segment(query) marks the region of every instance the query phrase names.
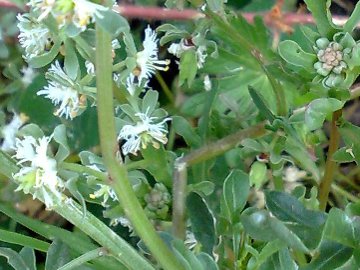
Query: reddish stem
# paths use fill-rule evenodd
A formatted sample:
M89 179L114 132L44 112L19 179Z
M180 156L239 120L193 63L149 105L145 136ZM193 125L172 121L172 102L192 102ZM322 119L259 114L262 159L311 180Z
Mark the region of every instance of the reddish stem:
M177 10L175 9L169 9L158 7L147 7L131 5L119 5L114 8L114 10L118 11L121 15L127 18L147 19L148 20L192 20L194 19L203 18L204 14L196 10L192 9ZM313 24L314 20L311 14L294 13L290 13L282 14L282 17L275 20L274 19L270 12L265 13L241 13L249 22L252 22L255 16L262 16L265 22L268 26L272 26L276 27L276 23L280 20L282 24L290 26L297 24ZM0 8L11 8L21 10L21 8L12 2L8 0L0 0ZM349 17L343 16L337 16L333 16L333 20L334 24L343 25Z

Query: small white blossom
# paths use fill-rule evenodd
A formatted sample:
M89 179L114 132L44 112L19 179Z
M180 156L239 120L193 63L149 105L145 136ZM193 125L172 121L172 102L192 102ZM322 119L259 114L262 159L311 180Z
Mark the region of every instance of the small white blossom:
M190 231L186 231L186 237L184 241L185 246L187 246L190 250L194 249L198 242L197 241L195 237L194 233L193 233Z
M0 149L3 151L8 152L14 150L15 146L15 136L20 127L22 126L24 122L23 118L16 114L14 114L12 121L8 124L3 127L1 131L3 140L3 142Z
M143 79L147 80L150 79L153 74L155 74L156 70L160 70L167 71L169 67L170 61L168 60L158 60L158 46L157 44L158 40L155 32L148 26L145 30L145 37L143 43L143 50L137 53L136 60L138 68L140 72L138 76L139 83L140 85Z
M17 18L19 22L17 26L19 27L20 33L18 37L20 45L24 48L25 52L25 59L30 59L33 57L38 56L42 54L47 50L51 43L51 36L49 30L43 25L37 22L32 21L30 17L26 13L25 15L17 14Z
M91 62L87 60L86 59L85 64L86 70L89 75L95 75L95 65Z
M36 75L36 73L33 68L29 67L31 66L25 67L26 66L22 67L21 72L23 76L22 76L21 80L24 84L26 86L30 85L35 77Z
M179 43L172 43L168 49L168 53L172 54L178 58L181 58L181 56L185 51L196 48L195 54L196 52L197 66L198 68L202 68L207 56L206 50L206 46L203 45L197 46L191 43L189 44L188 45L185 39L181 39Z
M130 220L123 216L121 217L115 218L111 220L110 225L113 226L118 226L116 225L121 224L121 226L126 227L128 228L131 233L133 231L133 227L130 221Z
M209 75L205 75L204 80L204 88L206 91L210 91L212 87L212 85Z
M54 81L49 81L49 84L41 90L37 92L37 95L45 95L45 99L46 98L50 99L55 106L60 105L54 114L60 117L65 116L68 120L68 118L73 119L77 114L80 108L80 104L79 95L75 88L75 84L69 77L62 69L58 61L56 61L54 66L53 63L48 71L50 73L56 74L69 84L67 85L63 85L58 82Z
M307 174L306 171L300 170L295 166L289 166L285 168L284 173L284 180L288 182L295 182L302 179L302 178L306 177Z
M26 193L29 193L31 189L34 189L33 198L37 198L39 193L43 198L47 207L49 207L54 204L53 198L61 199L62 195L61 191L64 187L64 183L57 175L56 160L47 155L48 145L52 137L47 137L45 136L37 140L30 136L26 136L21 140L16 138L15 149L16 154L13 157L20 161L16 164L22 164L22 167L19 172L13 175L13 178L19 182L19 186L16 191L22 190Z
M197 61L197 66L198 68L202 68L207 56L206 51L206 47L204 46L199 46L196 51Z
M26 5L33 7L33 10L35 11L39 11L42 13L38 16L37 21L39 21L39 22L46 18L51 12L54 8L56 3L56 0L32 0Z
M136 89L136 85L134 81L135 80L135 76L132 74L131 73L127 79L126 84L126 88L130 95L133 96L134 96Z
M158 117L150 117L147 113L137 113L136 115L141 120L135 125L125 125L120 131L118 138L118 140L126 140L125 144L122 147L123 154L126 155L129 153L136 155L137 151L141 148L145 149L150 142L156 148L160 147L159 143L165 144L167 143L167 139L166 135L168 131L165 126L166 121L170 120L170 118L166 118L159 123L155 123Z
M74 6L75 4L74 8L73 23L83 31L86 30L86 26L91 22L95 22L95 15L99 17L101 17L99 11L103 11L107 9L106 8L100 5L84 0L73 0Z

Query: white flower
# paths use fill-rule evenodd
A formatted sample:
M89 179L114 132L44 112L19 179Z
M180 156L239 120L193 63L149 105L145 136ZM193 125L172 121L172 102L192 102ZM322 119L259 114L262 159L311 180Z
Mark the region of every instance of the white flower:
M108 205L106 204L109 198L110 198L114 201L118 201L118 199L115 192L110 186L101 184L97 184L100 188L97 190L92 194L90 194L90 198L93 199L101 197L103 197L103 200L101 204L104 208L105 207Z
M12 121L8 124L3 127L1 131L3 139L3 142L1 146L1 150L7 152L13 150L15 147L15 136L20 127L22 126L24 122L23 118L16 114L14 114Z
M89 75L95 75L95 65L91 62L87 60L86 59L85 64L86 70Z
M31 189L35 189L33 196L35 199L40 193L43 198L48 208L55 203L53 198L60 199L62 196L61 191L64 187L64 183L57 175L56 160L47 155L48 145L52 137L47 137L45 136L37 140L30 136L25 136L22 140L16 138L15 149L16 154L12 156L19 160L17 164L22 164L23 166L18 173L14 174L13 178L19 182L19 186L16 191L22 190L26 193L29 193ZM27 165L23 164L27 163Z
M195 248L198 242L197 241L195 237L194 233L193 233L190 231L186 231L186 236L184 242L185 246L186 246L191 250Z
M139 74L135 74L138 76L139 86L144 78L146 80L150 79L153 74L155 74L156 70L160 70L167 71L168 69L168 65L170 64L170 60L158 60L158 48L157 44L158 40L155 32L148 26L145 30L145 37L143 43L144 49L137 53L136 60L137 65L139 70Z
M126 227L128 228L131 233L133 230L132 224L131 224L130 220L123 216L121 217L115 218L111 220L110 225L113 226L117 226L120 222L121 226Z
M157 119L157 117L149 117L148 112L144 113L137 113L136 115L141 120L135 125L125 125L120 131L118 138L118 140L126 140L125 144L122 147L123 154L125 155L129 153L136 155L136 152L141 148L145 149L149 143L152 143L153 147L158 148L160 147L159 143L165 144L167 143L167 139L166 135L168 131L165 126L166 121L170 120L170 118L166 118L162 121L158 123L154 123Z
M204 80L204 88L206 91L210 91L212 87L212 85L209 75L205 75Z
M39 23L32 21L30 17L26 13L25 15L17 14L17 18L19 22L17 26L19 27L20 33L18 37L20 45L25 49L25 59L29 59L36 56L43 54L50 45L51 43L51 38L49 30L43 25Z
M308 172L300 170L295 166L289 166L285 168L284 173L284 177L283 177L285 181L290 182L295 182L302 179L302 178L306 177L307 173Z
M35 77L36 75L36 73L33 68L29 67L31 66L25 67L26 66L22 67L21 72L23 76L22 76L21 80L24 84L26 86L30 85Z
M199 46L196 51L197 61L197 66L198 68L202 68L204 63L205 63L205 60L207 56L206 51L206 47L204 46Z
M56 1L54 0L32 0L26 5L33 7L34 11L38 11L38 9L41 13L39 17L38 16L37 21L41 21L49 15L54 8Z
M191 44L186 44L190 42L186 42L185 39L181 39L179 43L172 43L168 49L169 53L174 55L178 58L181 58L181 56L185 51L196 48L196 52L197 66L198 68L202 68L204 63L207 56L206 51L206 46L202 45L198 46L196 46L196 44L189 43Z
M134 81L135 80L135 76L132 74L131 73L127 79L126 84L126 88L130 95L133 96L134 96L136 89L136 85Z
M91 22L95 22L95 15L99 17L102 17L99 11L103 11L107 9L106 8L100 5L98 5L89 1L83 0L73 0L74 6L75 4L74 8L73 23L83 31L86 30L86 26Z
M60 104L59 108L56 110L55 115L60 117L65 116L68 120L68 118L73 119L77 114L80 108L80 104L79 95L75 88L75 84L69 77L62 69L58 61L55 61L55 66L53 63L48 71L48 72L56 75L65 81L69 85L63 85L56 81L49 81L49 84L41 90L37 92L37 95L45 95L46 98L51 99L52 103L56 106Z

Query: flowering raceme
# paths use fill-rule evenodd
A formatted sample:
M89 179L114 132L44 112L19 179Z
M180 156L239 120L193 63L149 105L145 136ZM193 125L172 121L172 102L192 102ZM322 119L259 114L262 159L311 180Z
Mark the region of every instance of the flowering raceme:
M150 117L148 111L145 113L137 113L136 115L140 120L134 125L125 125L120 131L118 138L118 140L127 140L122 147L123 154L126 155L129 153L136 154L141 148L146 149L147 145L151 143L155 149L160 147L160 143L165 144L167 143L167 139L166 135L168 131L165 126L166 121L170 120L170 118L166 118L160 122L156 123L158 117Z
M33 194L33 198L43 198L47 207L50 207L55 204L57 200L61 200L62 196L61 192L64 188L64 183L57 175L57 165L56 160L47 154L49 142L51 141L52 136L48 137L44 136L37 140L30 136L25 136L22 140L16 138L15 149L15 154L13 157L19 160L17 164L21 164L22 168L12 177L20 184L16 190L17 191L22 190L27 194L31 192Z
M68 119L72 119L77 116L78 112L80 108L85 107L79 96L76 83L64 72L57 60L54 65L53 63L48 71L49 74L54 74L61 78L62 84L58 81L50 80L48 85L41 90L37 92L37 95L45 95L46 98L50 99L55 106L60 105L54 114L60 117L64 116Z
M143 79L145 81L149 80L156 71L157 70L168 71L168 65L170 64L170 60L158 60L158 46L157 44L158 40L155 32L148 26L145 30L145 37L143 43L143 50L137 53L136 57L137 69L136 75L138 78L139 86L142 82Z

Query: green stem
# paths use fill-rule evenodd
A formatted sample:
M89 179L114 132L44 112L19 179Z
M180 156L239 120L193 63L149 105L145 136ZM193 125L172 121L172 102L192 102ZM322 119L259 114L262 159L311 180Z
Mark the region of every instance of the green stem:
M185 221L185 205L187 181L187 167L191 166L204 161L211 159L224 153L240 144L245 138L255 138L263 136L268 133L265 127L265 122L263 122L225 137L217 142L211 143L193 151L183 157L177 159L175 163L173 189L173 235L179 238L184 238L186 226Z
M340 187L334 184L332 184L331 187L332 189L341 195L345 197L349 200L355 203L356 203L360 202L360 199L358 197L353 195Z
M137 269L152 270L154 269L148 261L141 256L137 252L133 247L115 233L101 221L88 211L84 215L82 207L75 202L71 198L67 198L63 203L52 206L53 210L58 213L78 228L83 231L98 243L104 247L118 260L124 265L130 269Z
M63 266L58 269L59 270L68 270L75 269L75 267L78 267L89 261L93 260L99 257L106 255L107 251L103 248L97 248L97 249L90 251L84 254L69 262Z
M46 253L50 245L49 243L40 240L27 236L17 233L4 230L0 229L0 241L19 245L24 246L30 247L32 248Z
M102 181L106 182L108 178L106 174L102 172L96 170L83 165L78 164L74 163L68 163L64 162L61 164L61 168L67 170L75 172L82 174L86 174L91 175L97 178Z
M161 87L164 93L167 97L169 101L174 105L175 99L171 91L164 80L160 73L157 72L155 75L155 76Z
M165 244L159 236L150 222L136 197L128 178L126 167L117 158L118 146L116 136L112 87L112 68L111 45L111 38L109 34L98 25L96 25L96 57L97 99L98 117L100 141L101 149L104 163L109 173L109 184L115 191L124 209L126 215L131 222L136 232L144 242L154 256L164 269L168 270L183 269L174 255Z
M319 194L318 198L320 204L319 209L325 211L331 186L337 166L336 162L331 158L337 149L338 149L340 136L338 129L337 124L338 119L342 116L342 109L334 112L332 116L329 147L325 167L325 172L320 184L319 189Z

